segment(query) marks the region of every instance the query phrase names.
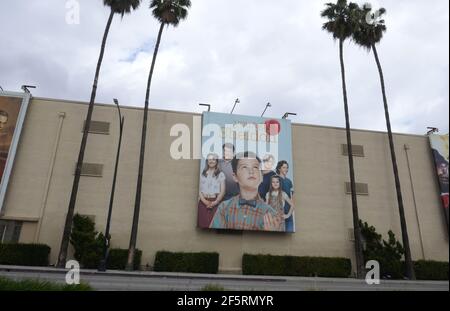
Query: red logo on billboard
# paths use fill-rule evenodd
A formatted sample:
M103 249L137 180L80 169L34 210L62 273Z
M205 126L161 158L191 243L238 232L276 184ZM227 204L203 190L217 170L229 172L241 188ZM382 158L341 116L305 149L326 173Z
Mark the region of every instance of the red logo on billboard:
M266 133L271 136L275 136L279 134L281 131L281 126L278 120L271 119L273 120L269 120L265 121Z

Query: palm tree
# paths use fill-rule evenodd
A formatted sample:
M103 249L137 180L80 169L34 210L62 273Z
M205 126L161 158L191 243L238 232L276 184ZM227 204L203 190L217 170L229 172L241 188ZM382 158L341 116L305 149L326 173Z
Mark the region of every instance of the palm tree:
M103 58L107 39L114 14L120 14L122 17L139 7L141 0L103 0L104 5L109 7L111 11L107 22L103 37L100 53L98 60L89 104L78 158L76 168L66 219L57 264L58 267L64 267L66 263L67 253L70 235L72 227L72 223L78 190L82 165L87 142L88 134L92 116L96 94L100 70Z
M329 20L323 24L323 29L332 34L334 39L339 41L340 60L342 80L342 84L345 114L346 126L347 146L350 176L352 205L355 246L356 269L358 278L362 278L364 270L363 254L361 234L358 211L355 184L355 179L353 159L351 135L347 95L345 74L345 70L343 50L343 45L345 40L350 38L358 25L358 5L354 3L349 3L345 0L337 0L337 4L331 3L327 3L325 8L321 13L322 17Z
M381 87L384 105L386 123L388 132L388 136L396 188L397 197L402 235L403 245L405 250L406 276L410 279L415 279L415 275L412 260L406 222L400 182L396 157L394 141L391 128L389 112L385 86L384 76L376 47L376 44L380 42L386 29L385 21L381 17L387 12L383 7L373 13L370 5L366 4L360 11L360 25L353 35L353 39L356 44L367 49L368 51L372 50L374 55L380 77Z
M191 5L191 0L152 0L150 6L153 15L160 23L160 27L154 51L153 58L148 78L143 119L141 143L139 165L135 203L133 219L126 270L130 271L133 270L133 264L136 245L140 209L143 173L145 150L145 145L147 133L147 125L149 101L150 90L153 73L161 39L163 30L166 25L178 26L179 22L187 17L188 9Z

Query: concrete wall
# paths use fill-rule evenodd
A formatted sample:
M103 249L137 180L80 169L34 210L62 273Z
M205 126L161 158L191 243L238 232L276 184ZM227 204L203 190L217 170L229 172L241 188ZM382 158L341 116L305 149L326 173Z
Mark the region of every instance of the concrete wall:
M282 255L353 257L353 242L349 232L352 227L351 197L345 191L345 182L349 181L347 157L342 155L341 144L346 144L345 129L293 124L293 144L296 215L296 234L289 234L248 232L240 233L221 233L196 229L196 213L200 160L172 160L169 147L175 138L169 135L171 127L180 122L192 127L195 114L150 110L141 211L137 247L143 251L142 264L153 265L154 255L158 250L179 251L216 251L220 253L220 267L221 271L240 272L242 253L266 253ZM73 180L73 175L81 140L83 123L87 110L87 104L34 98L30 104L5 202L3 218L12 219L27 218L40 221L24 228L24 240L45 243L52 247L51 262L56 263ZM413 258L448 261L448 233L439 197L428 138L424 136L397 134L395 140L408 229ZM354 130L352 134L353 143L365 146L365 157L355 157L356 180L369 184L369 196L358 196L360 217L374 226L385 236L390 228L401 241L400 225L387 134L378 132ZM90 134L84 162L104 163L103 177L81 177L76 213L95 216L97 230L104 232L118 138L118 116L114 106L99 105L94 109L93 120L111 122L110 135ZM142 120L142 109L123 108L125 123L123 143L111 227L112 247L128 248L134 205ZM409 146L410 171L407 164L405 144Z

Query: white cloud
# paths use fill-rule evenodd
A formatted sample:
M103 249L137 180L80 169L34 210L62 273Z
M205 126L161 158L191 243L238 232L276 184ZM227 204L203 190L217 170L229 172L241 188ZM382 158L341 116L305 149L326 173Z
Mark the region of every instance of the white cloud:
M294 121L321 125L344 126L344 117L337 42L321 29L323 21L319 16L326 0L314 1L283 0L279 1L257 0L236 1L222 0L194 0L188 18L176 28L165 28L152 84L150 106L156 108L201 112L198 102L211 103L214 111L229 112L238 96L241 101L235 112L245 114L260 114L269 100L272 104L266 115L279 117L287 111L297 112L299 116ZM2 46L0 50L0 84L4 89L18 90L21 84L35 84L39 87L33 93L37 96L84 100L88 100L104 28L109 13L100 0L80 0L80 25L66 25L65 20L66 11L64 0L4 0L3 6L9 9L0 11ZM377 0L373 7L384 6L388 11L386 18L388 31L378 48L386 79L393 131L424 134L427 126L435 126L448 133L449 73L448 0L435 0L432 4L419 0ZM148 8L148 1L144 1L138 11L120 18L116 16L111 28L100 79L97 101L110 103L113 97L118 97L123 105L143 106L148 73L159 26ZM352 127L385 131L384 114L377 70L372 55L348 42L345 47L345 55Z

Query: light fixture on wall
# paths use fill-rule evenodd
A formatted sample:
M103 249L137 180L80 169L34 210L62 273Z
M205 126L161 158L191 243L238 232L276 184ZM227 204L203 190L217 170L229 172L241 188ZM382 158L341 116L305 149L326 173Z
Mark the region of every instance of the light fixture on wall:
M36 88L36 86L30 85L22 85L21 88L25 93L31 93L29 89L32 88Z
M428 127L426 128L430 131L427 132L427 135L431 135L431 134L439 132L439 129L434 127Z
M212 105L208 104L199 103L199 106L204 106L208 107L208 113L210 110L211 106Z
M282 119L286 119L290 116L289 115L295 116L298 114L296 113L287 112L283 115Z

